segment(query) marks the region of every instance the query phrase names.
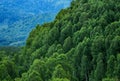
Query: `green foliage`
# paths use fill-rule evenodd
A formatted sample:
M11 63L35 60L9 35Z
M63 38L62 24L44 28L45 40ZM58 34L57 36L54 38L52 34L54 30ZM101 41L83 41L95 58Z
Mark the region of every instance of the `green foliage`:
M98 55L97 64L94 76L95 76L95 81L101 81L104 76L105 72L104 69L105 71L104 66L103 60L102 57L103 59L102 54L100 54Z
M57 41L59 36L59 31L57 27L52 28L49 32L48 39L47 38L48 42L47 43L51 44L55 42L53 41Z
M67 37L64 42L63 47L63 48L65 52L69 51L72 47L72 38L71 37Z
M27 81L42 81L41 77L40 79L40 74L38 72L34 71L30 73L28 78L30 79Z
M63 78L56 78L52 79L52 81L71 81L69 79Z
M81 75L82 81L85 81L83 80L87 81L88 79L89 67L90 69L88 59L86 55L83 55L81 61ZM84 79L84 77L85 77L85 78Z
M1 64L0 67L0 79L2 80L8 77L9 77L9 75L7 71L7 69L4 64Z
M112 78L106 78L101 81L118 81L116 79Z
M116 70L116 74L119 81L120 79L120 54L118 54L117 57Z
M55 69L52 76L54 78L66 78L67 76L66 72L64 70L61 65L57 65L55 68Z
M114 74L115 68L115 59L114 55L111 55L108 60L107 63L107 72L106 72L108 77L111 77L109 78L114 77L115 73Z
M32 30L26 42L26 44L22 49L21 47L21 51L15 52L14 53L10 52L0 51L0 79L5 81L13 81L15 78L15 81L119 81L120 79L120 11L119 13L120 7L120 2L117 0L107 0L109 1L103 0L73 0L70 7L66 9L61 10L56 17L56 18L53 22L49 23L44 23L46 24L39 26L39 25L35 28L37 29Z

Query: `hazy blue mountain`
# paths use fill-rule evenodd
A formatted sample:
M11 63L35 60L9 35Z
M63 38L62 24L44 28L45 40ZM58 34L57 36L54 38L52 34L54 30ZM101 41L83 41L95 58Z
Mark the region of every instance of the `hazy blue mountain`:
M65 8L69 6L72 0L1 0L0 3L0 46L3 45L20 45L24 44L27 37L30 31L38 24L43 24L43 23L52 21L58 12L63 8Z

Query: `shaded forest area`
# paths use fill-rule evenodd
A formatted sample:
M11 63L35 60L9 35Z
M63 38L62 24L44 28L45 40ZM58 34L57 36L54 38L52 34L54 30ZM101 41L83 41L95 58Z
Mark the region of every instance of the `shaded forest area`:
M17 51L12 52L0 51L0 81L120 81L120 1L118 0L74 0L69 8L61 10L56 17L54 21L50 23L46 23L43 25L39 25L35 28L37 29L32 30L28 38L24 47L16 49Z

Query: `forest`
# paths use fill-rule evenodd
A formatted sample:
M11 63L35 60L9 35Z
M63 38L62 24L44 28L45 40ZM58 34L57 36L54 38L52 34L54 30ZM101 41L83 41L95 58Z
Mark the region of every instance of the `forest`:
M26 45L22 47L0 47L0 81L120 81L120 1L118 0L73 0L70 7L65 9L62 9L57 15L54 21L41 25L37 25L36 28L31 31L26 41Z

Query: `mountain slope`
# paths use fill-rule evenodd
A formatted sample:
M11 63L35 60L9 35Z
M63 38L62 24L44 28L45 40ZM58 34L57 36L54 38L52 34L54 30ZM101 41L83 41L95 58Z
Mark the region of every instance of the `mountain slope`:
M27 41L25 49L25 53L22 55L27 59L29 59L28 64L25 66L29 69L26 74L22 76L21 80L25 79L26 78L26 81L30 79L35 80L39 79L37 77L38 77L42 80L37 80L40 81L45 81L50 79L52 81L57 81L57 79L59 79L58 81L107 81L105 80L112 81L119 80L119 72L120 46L120 25L119 27L120 21L120 14L119 10L120 6L120 2L116 0L115 1L111 0L107 1L104 0L100 1L100 0L96 2L95 0L80 0L82 1L76 0L71 3L71 7L67 9L61 10L56 17L55 21L51 23L45 24L41 26L37 26L36 29L31 32ZM37 76L33 78L32 77L36 75L34 74L37 74ZM26 77L30 76L29 78ZM112 63L112 68L111 66ZM41 75L40 77L38 76Z
M53 22L44 24L42 25L38 25L30 34L26 42L26 46L22 48L22 49L21 53L15 54L13 57L13 61L11 62L15 62L12 65L15 63L18 67L16 72L13 68L9 68L11 72L10 74L8 70L2 67L8 67L6 66L1 65L2 70L0 74L8 80L12 79L11 81L15 78L15 81L119 81L120 79L120 11L119 13L120 6L120 2L117 0L107 0L109 1L103 0L74 0L69 8L61 10L58 14ZM1 61L2 64L6 64L6 59L5 59ZM17 74L13 77L11 73L15 73ZM3 74L2 75L2 71L7 71ZM6 75L8 76L3 76ZM7 78L9 77L10 79ZM0 77L3 80L2 78Z

